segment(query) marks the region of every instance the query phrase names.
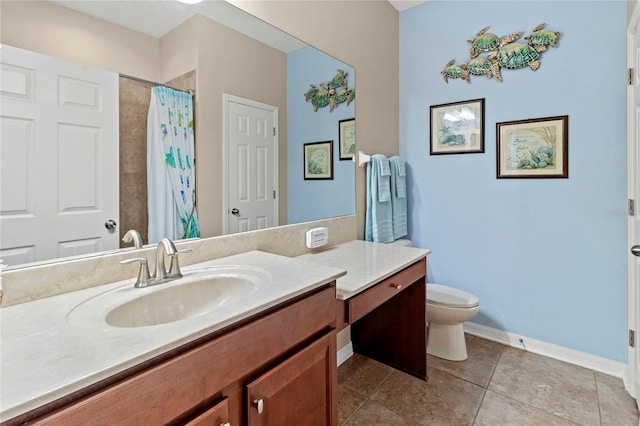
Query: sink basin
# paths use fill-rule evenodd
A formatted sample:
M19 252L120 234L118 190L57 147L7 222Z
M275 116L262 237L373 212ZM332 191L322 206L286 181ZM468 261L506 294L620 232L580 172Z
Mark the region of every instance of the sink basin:
M68 315L69 322L81 325L88 325L98 320L114 327L124 328L154 326L171 323L221 310L244 300L262 287L267 286L270 282L270 274L260 268L240 266L221 266L219 267L206 267L187 271L182 278L154 286L143 288L134 288L132 283L93 297L76 306Z
M246 296L255 291L257 285L247 278L218 276L158 289L155 291L126 302L110 311L106 317L106 323L118 327L137 327L162 324L180 320L209 312L221 306L231 303L241 297Z

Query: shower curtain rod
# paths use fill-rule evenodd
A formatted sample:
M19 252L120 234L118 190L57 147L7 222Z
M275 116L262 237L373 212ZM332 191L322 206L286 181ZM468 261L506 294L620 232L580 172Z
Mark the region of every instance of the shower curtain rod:
M136 77L120 73L119 76L128 79L151 85L158 86L166 87L177 91L192 94L190 95L195 96L195 92L193 89L185 90L177 89L168 85Z

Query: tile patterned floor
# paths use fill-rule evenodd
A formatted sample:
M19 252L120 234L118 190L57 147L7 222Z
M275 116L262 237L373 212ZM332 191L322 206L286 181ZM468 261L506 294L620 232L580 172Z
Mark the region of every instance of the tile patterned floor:
M461 362L452 362L428 356L428 382L422 381L378 362L356 354L338 368L338 400L339 424L347 426L402 425L532 425L639 426L639 414L635 401L625 391L621 380L577 366L467 335L468 360Z

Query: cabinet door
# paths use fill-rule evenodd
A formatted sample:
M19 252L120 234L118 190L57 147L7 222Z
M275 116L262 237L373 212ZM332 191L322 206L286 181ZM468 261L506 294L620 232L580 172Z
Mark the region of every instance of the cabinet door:
M337 388L335 332L331 332L262 375L247 385L248 426L265 425L330 425L337 424L336 394Z
M226 398L221 401L191 420L184 424L184 426L225 426L230 425L229 420L228 399Z

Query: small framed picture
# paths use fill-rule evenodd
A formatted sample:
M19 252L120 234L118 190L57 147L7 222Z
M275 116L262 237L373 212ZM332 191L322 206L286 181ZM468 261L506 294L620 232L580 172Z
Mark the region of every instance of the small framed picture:
M304 144L304 180L315 179L333 179L333 154L332 149L333 141L324 141Z
M480 99L430 106L430 151L431 155L444 154L484 153L484 107L485 99Z
M355 118L344 120L339 120L339 160L351 160L354 158L356 150L356 138Z
M497 148L497 178L568 178L568 116L560 116L496 123Z

